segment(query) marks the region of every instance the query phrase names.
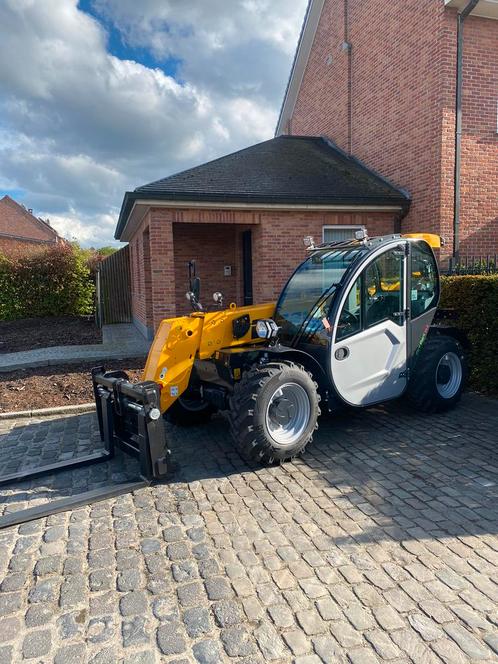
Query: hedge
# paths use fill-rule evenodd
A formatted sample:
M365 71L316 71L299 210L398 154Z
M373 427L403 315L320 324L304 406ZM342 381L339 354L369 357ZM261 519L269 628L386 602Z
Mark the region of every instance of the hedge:
M470 343L470 385L479 391L498 393L498 274L493 275L474 275L448 276L442 278L442 291L441 306L454 309L457 313L456 325L464 332Z
M32 255L15 258L8 258L0 254L0 319L10 320L28 317L71 315L87 315L93 313L94 294L95 288L91 278L85 255L77 246L61 244Z

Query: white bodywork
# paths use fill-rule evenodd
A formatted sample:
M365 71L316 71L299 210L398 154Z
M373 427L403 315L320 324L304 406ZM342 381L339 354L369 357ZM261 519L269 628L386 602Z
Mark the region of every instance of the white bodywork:
M407 348L407 323L405 317L400 318L401 324L388 319L336 342L338 320L338 316L334 326L331 359L331 369L334 384L338 393L347 403L357 406L363 406L396 398L402 394L406 386ZM353 281L377 258L393 246L374 253L367 265L362 267L353 277ZM341 349L345 349L346 358L337 360L336 352ZM403 288L403 310L407 309L406 288ZM405 285L407 276L407 260L405 257L403 271ZM339 311L340 312L350 293L346 293L341 300Z

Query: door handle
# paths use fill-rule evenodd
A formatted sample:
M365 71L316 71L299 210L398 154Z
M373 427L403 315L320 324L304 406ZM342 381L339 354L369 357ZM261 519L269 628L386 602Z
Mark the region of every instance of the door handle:
M339 361L346 359L350 354L350 351L348 347L343 346L335 350L335 358Z

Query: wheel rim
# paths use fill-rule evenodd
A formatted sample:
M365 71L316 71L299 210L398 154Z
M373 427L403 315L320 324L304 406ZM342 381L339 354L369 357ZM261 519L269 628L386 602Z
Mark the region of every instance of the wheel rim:
M291 446L298 441L308 426L311 410L310 401L306 390L300 385L296 383L285 383L275 390L269 401L266 412L266 427L276 446L282 448Z
M463 374L462 365L459 357L456 353L448 352L439 361L436 373L436 382L437 390L440 396L445 399L450 399L456 395L460 388Z

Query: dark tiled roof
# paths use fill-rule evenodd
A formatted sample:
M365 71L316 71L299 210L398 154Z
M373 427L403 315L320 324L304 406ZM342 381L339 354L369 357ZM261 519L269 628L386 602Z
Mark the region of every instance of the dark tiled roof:
M287 204L392 205L405 207L409 206L409 196L354 158L346 154L331 142L321 137L280 136L275 138L157 181L145 185L125 194L116 232L117 239L121 235L134 202L139 199L208 202L229 202Z

